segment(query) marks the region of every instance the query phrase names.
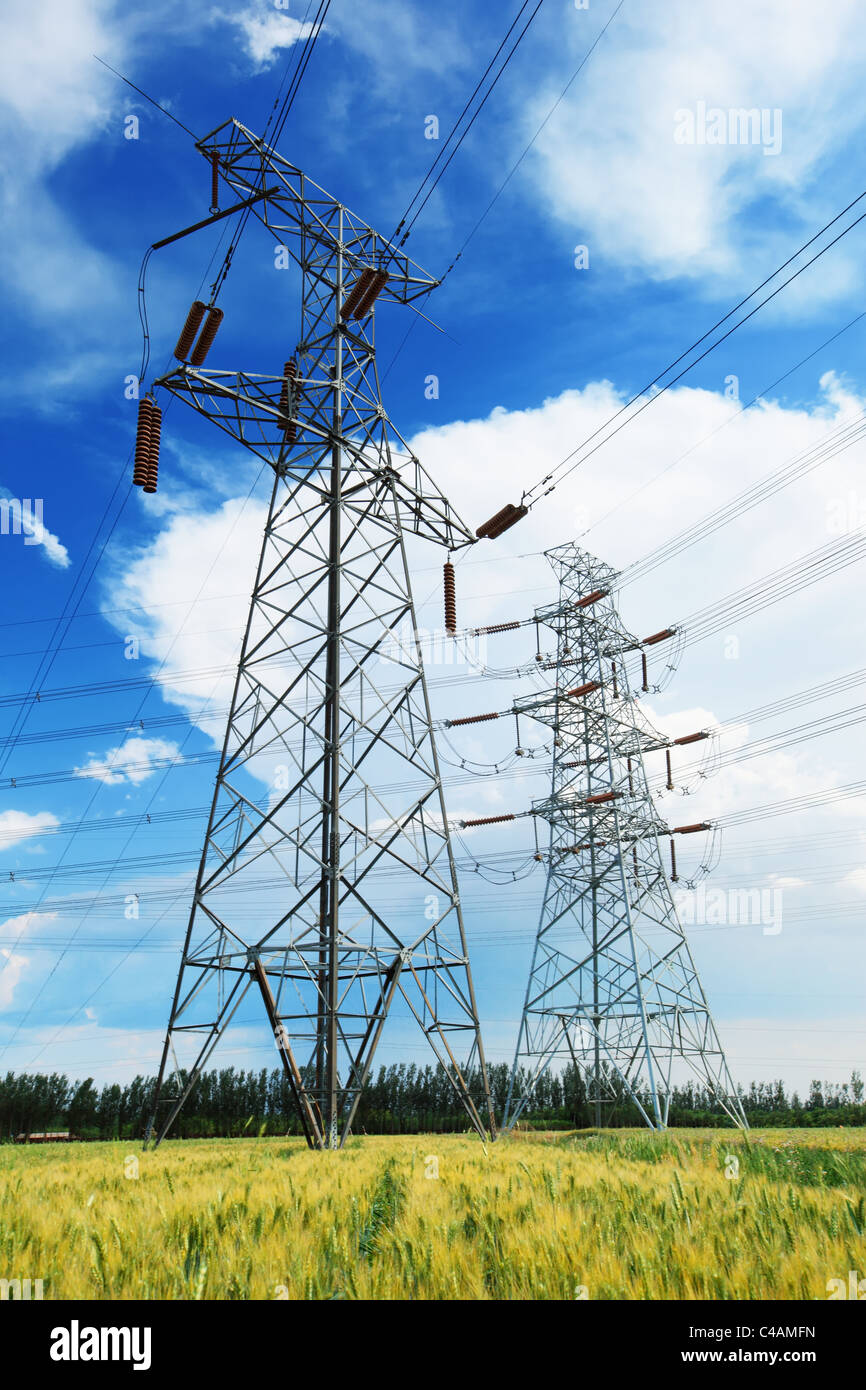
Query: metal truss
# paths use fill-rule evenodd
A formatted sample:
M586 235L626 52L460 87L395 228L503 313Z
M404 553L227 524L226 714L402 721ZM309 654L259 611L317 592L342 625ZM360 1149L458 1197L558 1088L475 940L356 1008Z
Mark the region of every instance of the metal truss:
M343 306L363 270L388 270L381 298L404 304L430 291L436 283L318 186L234 121L201 144L219 150L221 173L238 192L278 187L256 210L269 231L286 242L303 275L301 336L287 376L177 367L155 384L184 400L273 468L273 490L158 1080L156 1113L147 1135L162 1140L245 997L258 998L282 1059L307 1143L314 1148L339 1148L349 1134L390 1007L399 999L423 1031L477 1133L496 1133L406 557L406 532L455 549L474 540L386 418L376 371L373 311L355 319ZM262 862L275 866L285 888L263 904L253 893ZM482 1078L480 1103L469 1092L469 1069Z
M676 909L658 838L669 831L657 813L647 782L643 754L669 745L643 715L630 690L626 656L641 645L621 624L612 595L617 573L571 543L546 552L560 583L559 603L536 611L538 620L556 632L556 688L514 703L517 710L550 726L555 737L551 796L535 803L532 810L550 823L548 875L503 1123L510 1130L531 1103L536 1082L550 1066L574 1065L583 1075L596 1126L620 1096L628 1095L650 1128L667 1126L672 1088L690 1076L702 1082L737 1126L747 1125Z

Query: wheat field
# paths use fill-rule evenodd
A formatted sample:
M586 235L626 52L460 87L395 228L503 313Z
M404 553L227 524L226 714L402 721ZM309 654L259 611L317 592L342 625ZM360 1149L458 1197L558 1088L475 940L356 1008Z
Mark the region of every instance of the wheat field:
M866 1130L736 1132L697 1130L654 1134L643 1131L514 1136L487 1146L469 1135L352 1138L341 1153L310 1153L298 1139L170 1141L155 1152L142 1153L128 1143L0 1148L0 1278L41 1279L44 1299L427 1299L431 1300L592 1299L826 1299L828 1280L866 1271Z

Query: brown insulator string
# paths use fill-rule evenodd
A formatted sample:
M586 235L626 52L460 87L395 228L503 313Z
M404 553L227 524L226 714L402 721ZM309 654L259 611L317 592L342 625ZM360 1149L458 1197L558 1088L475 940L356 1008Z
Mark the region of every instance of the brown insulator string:
M280 399L280 409L284 419L284 438L287 444L293 444L297 437L297 422L290 417L290 406L294 411L297 393L296 381L298 372L297 361L293 358L284 364L284 373Z
M151 397L146 395L139 400L136 438L134 458L134 470L133 481L134 485L143 487L146 483L148 478L150 435L154 403Z
M199 366L203 365L224 316L223 310L217 307L211 307L208 311L206 320L197 343L189 360L192 366Z
M205 304L196 299L192 304L174 350L174 357L180 361L186 361L207 308Z
M341 317L345 320L349 319L367 292L375 275L375 271L371 268L365 268L350 289L343 302L341 309Z
M150 494L156 493L157 486L160 438L161 430L161 409L153 403L151 410L151 421L148 450L147 477L143 487L144 492Z
M476 530L476 538L481 539L486 538L495 539L529 513L527 507L508 504Z
M444 584L444 611L446 632L450 635L455 635L457 627L456 610L456 591L454 566L450 561L446 561L443 572Z

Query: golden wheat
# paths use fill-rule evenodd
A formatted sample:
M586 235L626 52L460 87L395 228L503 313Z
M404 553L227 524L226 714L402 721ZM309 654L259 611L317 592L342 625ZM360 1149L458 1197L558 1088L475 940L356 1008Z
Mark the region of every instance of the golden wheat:
M518 1136L487 1145L464 1135L353 1138L342 1152L313 1154L297 1139L168 1142L155 1152L138 1153L128 1144L99 1143L58 1148L0 1147L0 1278L43 1279L44 1298L153 1299L826 1299L828 1280L866 1269L866 1130L833 1131L679 1132L662 1135L639 1131Z

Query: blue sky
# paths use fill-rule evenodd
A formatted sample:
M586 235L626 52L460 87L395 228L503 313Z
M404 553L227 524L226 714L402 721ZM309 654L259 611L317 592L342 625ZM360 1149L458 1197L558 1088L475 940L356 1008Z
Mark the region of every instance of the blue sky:
M209 176L189 137L92 59L99 53L201 135L232 115L261 130L291 51L302 6L153 4L145 14L97 0L50 3L7 19L2 74L5 348L0 393L5 443L0 493L42 501L46 544L0 535L4 579L3 696L39 690L39 703L2 705L8 746L0 779L0 1067L68 1070L105 1079L153 1069L166 1017L203 819L191 814L208 802L226 678L175 679L171 672L230 667L241 633L264 499L248 461L189 412L167 416L158 495L129 494L135 405L123 391L142 354L135 285L148 244L208 214ZM546 117L615 6L611 0L549 0L412 232L409 251L424 268L443 273L544 121L545 125L429 307L444 333L418 322L388 371L384 394L392 419L473 526L533 483L861 191L866 33L853 2L624 5L564 100ZM864 311L863 223L534 509L517 529L459 565L459 620L474 624L524 616L554 595L543 548L572 539L623 567L859 416L864 402ZM851 801L726 832L711 885L783 890L783 930L697 923L690 938L736 1079L845 1079L864 1056L864 805ZM437 150L424 125L435 114L444 136L503 34L506 15L481 4L335 3L281 141L282 152L374 225L390 232ZM672 684L647 707L665 731L724 723L726 750L858 703L857 688L749 728L743 713L859 668L863 649L862 575L856 564L702 642L686 647ZM864 524L863 445L855 445L623 592L623 618L641 634L675 621ZM537 873L509 891L465 874L467 921L489 1054L502 1061L511 1053L543 882ZM694 790L685 819L709 818L854 781L862 775L864 739L859 726L727 768ZM223 339L237 362L266 371L296 339L298 282L274 266L273 244L251 225L225 288ZM164 363L223 233L221 226L152 257L147 283L155 364ZM684 110L766 108L777 144L679 143ZM525 809L544 789L544 761L533 777L453 781L447 796L454 817ZM506 707L525 688L517 677L452 684L453 668L430 668L436 716ZM439 555L430 548L416 555L420 625L439 627ZM266 1030L243 1026L215 1061L273 1065ZM460 757L506 758L513 730L451 739ZM409 326L396 307L379 315L380 370L387 370ZM472 837L473 856L521 849L528 823ZM534 655L528 632L488 649L492 666L515 669ZM380 1058L424 1056L396 1020ZM133 782L104 769L117 748L143 766ZM660 810L682 821L683 805L667 797ZM124 916L124 899L136 893L140 917ZM167 770L178 751L201 760Z

